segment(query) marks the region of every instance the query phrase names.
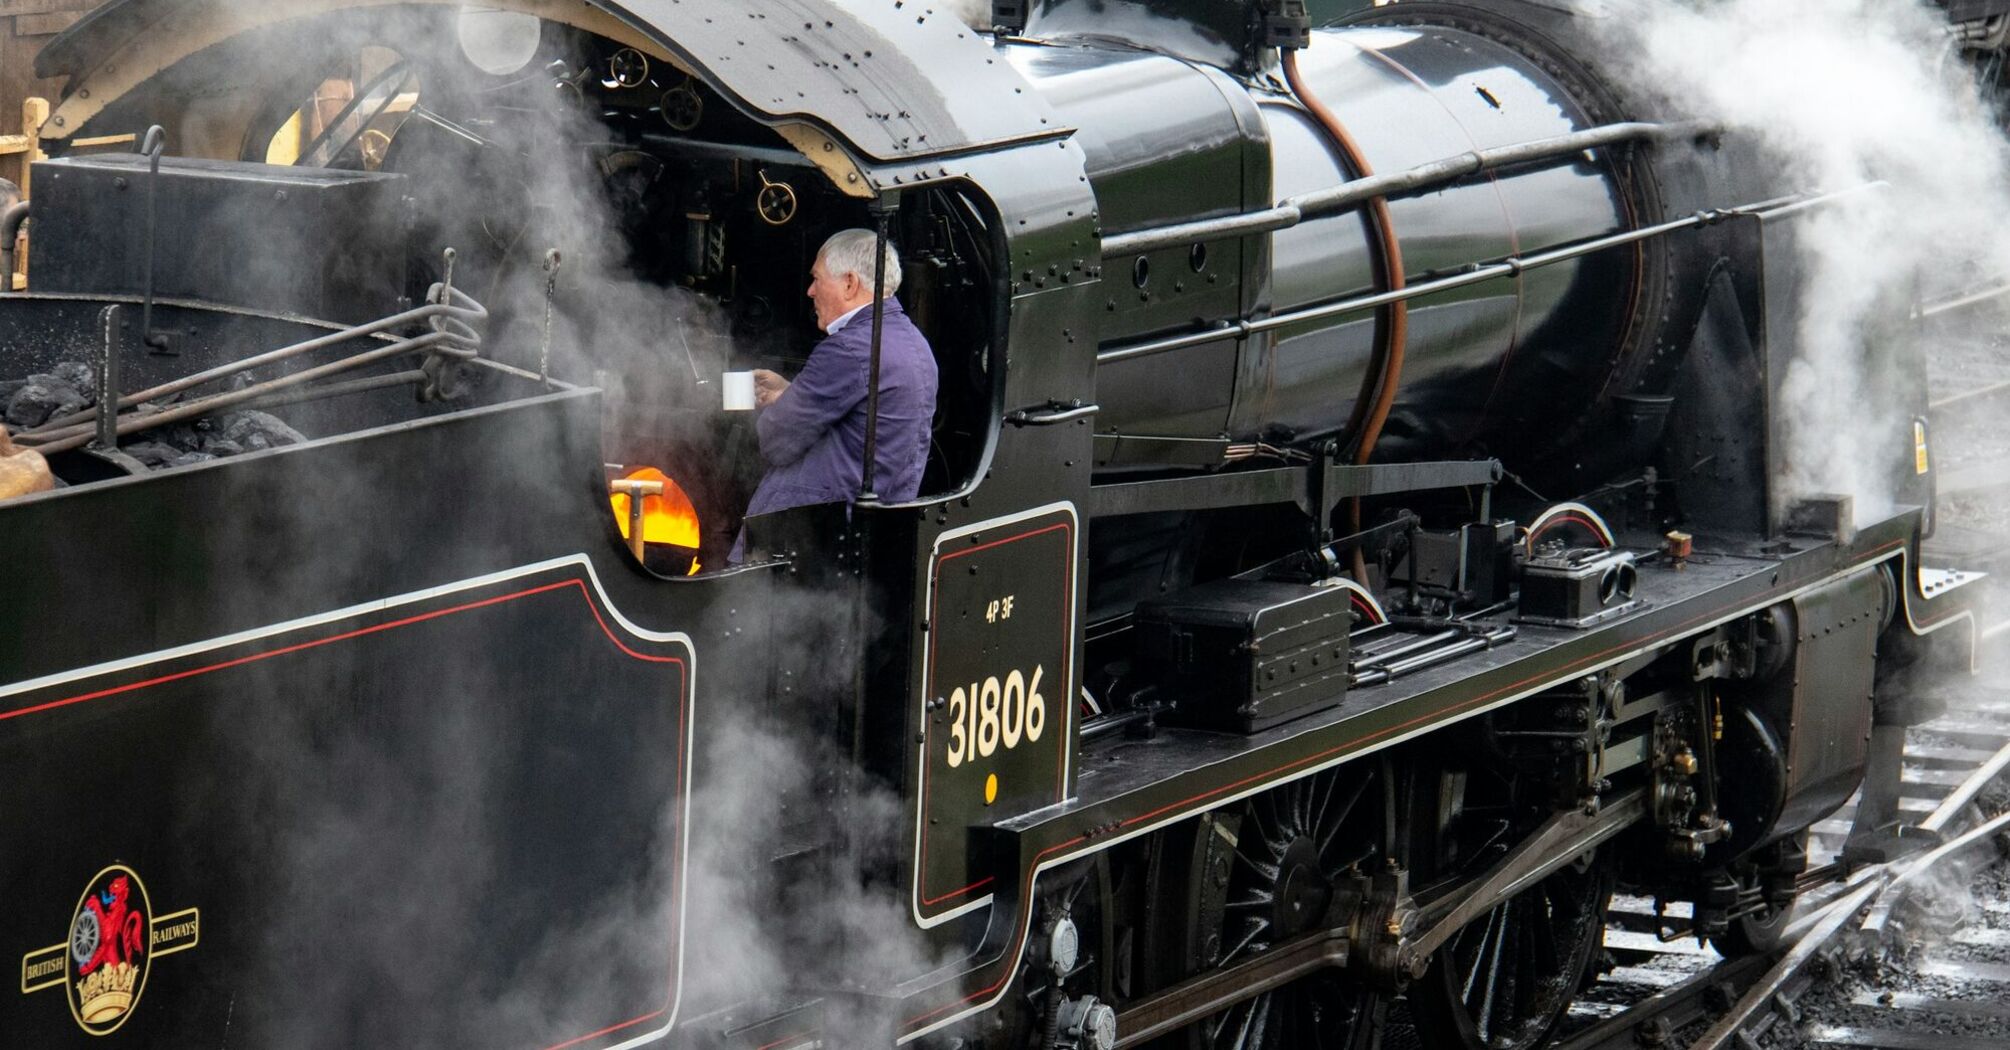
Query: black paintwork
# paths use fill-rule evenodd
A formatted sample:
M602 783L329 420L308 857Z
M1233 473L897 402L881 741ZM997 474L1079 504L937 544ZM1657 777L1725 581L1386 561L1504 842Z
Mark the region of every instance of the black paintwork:
M810 509L748 524L753 549L774 555L741 571L664 580L629 562L606 510L598 391L549 392L498 371L458 405L375 397L318 408L306 445L29 497L0 508L0 547L10 560L0 624L0 762L29 771L0 790L8 822L0 927L23 956L59 942L92 874L116 860L146 877L156 911L201 907L206 943L160 960L129 1030L140 1043L232 1036L250 1044L614 1046L666 1024L675 998L686 1045L787 1046L861 1007L891 1035L928 1032L1001 1001L1019 964L1043 870L1233 800L1666 646L1865 566L1913 558L1918 513L1902 509L1854 535L1766 547L1765 433L1735 432L1744 455L1721 468L1740 491L1711 502L1698 558L1643 571L1644 609L1587 631L1524 627L1511 643L1349 695L1339 706L1248 735L1179 730L1081 747L1074 733L1092 577L1121 575L1092 555L1090 532L1144 546L1137 593L1190 581L1191 518L1091 520L1095 467L1219 463L1223 441L1279 425L1315 434L1345 419L1370 337L1366 321L1099 370L1095 351L1157 333L1359 291L1369 278L1358 217L1324 220L1299 231L1153 255L1140 289L1132 261L1100 258L1104 233L1269 206L1301 169L1343 178L1293 104L1270 85L1128 49L992 45L941 16L805 0L778 11L652 0L610 9L691 63L708 86L763 122L798 114L837 133L881 190L955 182L984 200L988 384L964 467L913 505ZM1559 424L1509 444L1528 458L1586 442L1586 423L1550 418L1613 389L1672 383L1721 244L1713 234L1590 259L1504 287L1417 304L1415 381L1392 429L1392 456L1471 436L1484 418ZM674 958L581 934L662 919L696 852L736 844L741 813L683 802L746 776L736 755L707 751L707 731L752 716L799 730L818 752L809 786L754 807L786 827L776 854L730 869L751 888L865 849L866 783L898 795L897 860L857 864L925 923L988 893L990 905L914 934L942 969L879 981L804 966L788 989L673 988ZM1312 81L1359 131L1379 169L1615 119L1614 104L1550 49L1483 20L1327 34L1307 57ZM1610 158L1501 176L1398 202L1394 214L1416 267L1451 266L1725 202L1707 156L1678 151L1648 167ZM946 771L954 684L1053 664L1042 746ZM0 346L12 373L93 349L96 299L0 299ZM129 384L299 331L283 322L170 304L168 325L195 327L179 365L129 347ZM1712 309L1727 332L1711 353L1764 375L1767 317L1789 306L1751 298L1761 270L1746 256ZM128 0L96 11L44 54L47 73L79 72L162 10L159 0ZM87 1039L48 991L0 999L0 1026L58 1045ZM1766 420L1761 396L1679 416L1699 444ZM703 940L679 921L684 974L712 975L740 942ZM1098 450L1095 432L1192 440L1127 462ZM1101 404L1099 417L1046 427L1001 422L1055 404ZM1959 614L1930 605L1901 571L1920 628ZM1215 48L1233 26L1212 17L1178 30ZM1251 532L1270 520L1234 506L1226 530ZM1594 448L1635 467L1652 443ZM1016 599L1010 628L981 616L1006 595ZM1117 587L1115 620L1138 596ZM1055 0L1054 19L1090 8Z

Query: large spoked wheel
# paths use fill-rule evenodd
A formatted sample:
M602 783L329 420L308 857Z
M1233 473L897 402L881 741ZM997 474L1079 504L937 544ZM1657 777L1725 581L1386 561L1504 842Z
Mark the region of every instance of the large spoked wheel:
M1185 922L1198 953L1180 968L1188 974L1242 963L1272 946L1320 928L1337 885L1355 865L1364 866L1380 854L1381 790L1372 772L1344 769L1323 773L1257 796L1218 822L1203 825L1202 834L1214 835L1224 849L1211 854L1204 840L1195 851L1197 886L1214 885L1215 893L1189 894ZM1237 1004L1186 1029L1161 1044L1171 1050L1366 1050L1378 1029L1381 1004L1375 995L1331 971L1308 976Z
M1579 858L1465 925L1434 953L1430 968L1408 991L1413 1023L1426 1050L1531 1050L1540 1045L1579 991L1595 952L1602 943L1605 917L1617 875L1610 855L1596 851ZM1512 767L1478 759L1468 768L1418 768L1411 786L1412 810L1409 840L1417 862L1412 885L1425 893L1449 889L1477 877L1554 811L1551 792Z
M1529 1050L1540 1045L1573 999L1602 940L1606 909L1613 887L1612 866L1594 855L1587 863L1562 869L1466 926L1439 950L1428 973L1410 991L1414 1023L1425 1046L1431 1050Z

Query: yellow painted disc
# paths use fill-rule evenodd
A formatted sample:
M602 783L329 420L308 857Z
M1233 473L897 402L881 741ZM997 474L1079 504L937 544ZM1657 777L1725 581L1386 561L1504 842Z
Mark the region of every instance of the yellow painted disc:
M987 775L984 788L985 805L990 805L995 802L998 792L998 779L995 773Z

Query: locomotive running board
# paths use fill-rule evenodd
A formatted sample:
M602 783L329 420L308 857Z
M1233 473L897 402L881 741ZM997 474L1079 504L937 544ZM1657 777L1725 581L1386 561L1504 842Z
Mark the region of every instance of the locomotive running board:
M1697 555L1678 565L1651 562L1643 567L1642 591L1655 599L1648 607L1585 631L1528 627L1513 641L1385 685L1351 690L1340 707L1247 737L1164 729L1151 741L1112 739L1084 749L1075 799L973 831L975 847L998 882L983 943L968 959L910 983L900 1040L903 1044L986 1007L1007 993L1030 933L1035 887L1043 873L1159 829L1485 713L1569 681L1668 648L1731 621L1843 578L1896 560L1903 624L1922 635L1975 620L1959 598L1938 601L1920 591L1914 565L1919 510L1909 507L1859 530L1849 540L1796 535L1773 541L1702 537Z

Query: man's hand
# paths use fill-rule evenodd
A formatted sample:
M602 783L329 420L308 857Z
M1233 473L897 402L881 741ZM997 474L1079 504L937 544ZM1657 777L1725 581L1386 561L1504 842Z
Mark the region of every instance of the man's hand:
M755 398L757 407L765 408L772 404L790 385L790 381L774 371L757 369L753 372L755 384Z

